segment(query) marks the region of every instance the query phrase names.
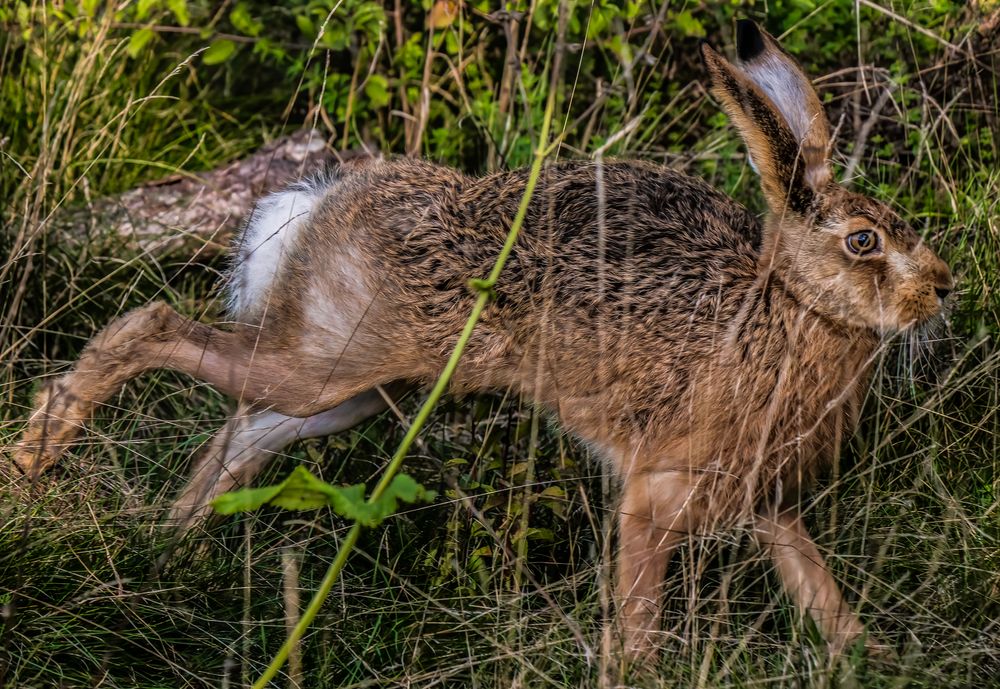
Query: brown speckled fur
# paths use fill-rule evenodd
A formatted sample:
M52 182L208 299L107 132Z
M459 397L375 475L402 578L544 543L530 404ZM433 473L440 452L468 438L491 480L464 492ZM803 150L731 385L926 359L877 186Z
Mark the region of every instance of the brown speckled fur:
M801 522L796 500L855 426L880 332L904 328L936 315L952 281L947 267L891 209L833 184L826 156L830 137L818 98L792 59L751 23L740 23L741 57L754 78L706 46L701 49L716 95L744 137L760 173L770 211L763 224L739 204L700 181L662 167L636 162L562 162L544 168L513 252L453 381L456 392L513 389L550 411L568 431L595 447L622 480L618 595L626 650L641 657L655 648L659 593L669 553L685 535L746 524L771 554L788 593L838 648L863 634ZM224 331L184 319L164 304L149 305L109 325L86 349L74 371L43 393L14 460L29 473L54 463L95 406L137 373L156 367L174 368L206 380L250 408L304 418L340 408L344 417L324 427L338 429L383 406L370 392L379 385L427 384L440 374L475 300L467 280L486 276L500 252L528 180L524 170L473 177L421 160L401 159L340 166L300 186L323 195L286 255L261 313ZM862 230L877 234L878 250L863 256L847 251L845 237ZM178 504L201 510L219 480L199 493L196 479ZM228 423L226 433L244 432L245 414ZM805 93L802 103L779 101L784 93ZM791 108L803 108L807 118L784 118ZM209 452L224 457L221 441Z

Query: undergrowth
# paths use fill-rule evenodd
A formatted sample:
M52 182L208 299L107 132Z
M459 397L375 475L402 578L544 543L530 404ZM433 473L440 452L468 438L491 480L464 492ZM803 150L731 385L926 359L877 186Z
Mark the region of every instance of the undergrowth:
M559 2L458 4L315 0L284 3L147 0L135 4L7 2L0 9L0 447L10 447L23 427L33 391L72 362L90 335L118 314L158 297L189 315L212 319L222 256L137 254L94 221L77 236L53 219L98 199L168 175L212 169L300 126L315 127L334 150L373 146L385 152L418 154L474 172L528 164L551 84L555 84L560 157L617 156L656 161L703 177L753 209L764 208L738 138L706 94L696 46L701 37L730 50L734 17L758 18L814 74L838 135L836 164L857 189L893 203L953 267L959 286L943 327L888 343L866 403L859 434L808 503L809 524L870 630L896 649L897 656L875 662L858 655L832 661L779 592L770 570L745 535L735 532L688 544L671 564L662 657L653 675L628 679L641 686L769 686L1000 687L1000 211L1000 33L996 2L772 2L569 3L565 33L558 31ZM333 557L349 526L329 513L292 514L273 509L216 521L180 542L162 523L163 510L182 483L191 457L232 409L215 391L174 374L151 374L125 388L62 463L31 492L5 464L0 522L0 685L14 687L241 687L257 678ZM503 394L445 401L437 407L406 468L439 496L434 504L409 508L361 538L359 548L283 680L311 687L608 686L614 662L604 646L615 487L603 466L523 400ZM408 426L388 412L345 434L294 444L258 481L264 485L303 463L332 484L374 482ZM409 421L422 398L414 392L398 410ZM556 62L563 68L551 83L542 73Z

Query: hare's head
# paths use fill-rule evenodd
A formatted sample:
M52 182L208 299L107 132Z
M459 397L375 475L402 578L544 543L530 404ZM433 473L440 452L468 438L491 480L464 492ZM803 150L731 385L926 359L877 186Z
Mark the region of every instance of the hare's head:
M741 20L737 28L738 67L732 64L705 43L701 53L711 77L712 91L738 129L747 146L752 166L758 173L769 210L762 252L762 268L781 281L804 305L842 323L885 331L903 329L938 315L953 283L949 268L894 211L882 203L850 191L835 182L829 162L831 139L829 122L809 79L775 39L748 20Z

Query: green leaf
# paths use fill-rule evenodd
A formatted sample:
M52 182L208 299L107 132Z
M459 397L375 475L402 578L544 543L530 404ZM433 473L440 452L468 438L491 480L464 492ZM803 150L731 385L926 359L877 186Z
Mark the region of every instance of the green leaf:
M312 475L305 467L299 466L282 482L273 486L251 489L243 489L226 493L215 499L211 504L218 513L229 514L255 510L266 504L271 504L285 509L298 510L316 509L330 504L331 494L335 488Z
M232 514L255 510L266 504L290 510L310 510L328 506L339 515L368 527L375 527L396 511L400 502L411 503L421 500L432 501L436 494L426 489L409 476L402 474L396 475L382 495L376 500L365 502L365 485L359 484L343 487L332 486L313 475L304 466L299 466L283 481L277 485L252 489L243 489L223 494L211 502L215 511L222 514Z
M213 65L221 63L229 59L236 47L233 41L226 39L223 39L213 42L203 55L203 63L207 65Z
M135 58L149 42L153 38L155 34L152 29L147 27L138 30L131 35L129 41L127 48L127 52L130 57Z
M236 29L242 33L254 37L259 36L264 27L262 22L252 16L249 6L244 2L238 2L230 13L229 17L231 22Z
M268 502L275 506L290 510L309 510L321 508L332 503L337 498L337 492L341 490L323 481L315 476L303 466L298 466L281 485L281 490ZM363 486L358 486L360 495L363 500Z
M692 37L706 37L706 32L704 27L700 21L694 17L690 11L686 10L677 14L674 18L674 22L677 27L684 35Z
M384 499L388 496L392 496L408 503L412 503L423 497L427 491L410 476L403 474L398 474L394 478L385 494L381 497Z
M334 510L340 515L359 522L363 525L372 528L397 511L399 502L412 503L418 501L432 501L437 493L427 490L408 475L398 474L393 479L385 491L377 500L366 502L355 500L355 494L350 499L333 505ZM340 493L359 488L363 499L363 486L352 486L346 489L335 489Z
M350 34L345 26L332 23L328 24L320 40L323 45L334 50L341 50L346 48L350 39Z
M303 35L310 39L314 39L316 35L316 29L311 19L306 14L296 14L295 17L296 24Z
M555 535L551 529L530 527L526 530L515 533L511 540L515 543L525 539L530 540L540 540L550 542L555 541Z
M381 108L386 106L389 101L388 80L384 76L377 74L372 74L365 85L364 91L370 102L373 108Z
M145 19L148 15L150 11L159 5L160 0L139 0L136 7L136 18L141 21Z
M188 26L190 22L190 16L189 14L186 0L167 0L166 4L177 21L183 26Z
M255 510L270 502L282 489L283 483L277 485L251 489L243 489L224 493L213 500L211 505L217 513L228 515Z

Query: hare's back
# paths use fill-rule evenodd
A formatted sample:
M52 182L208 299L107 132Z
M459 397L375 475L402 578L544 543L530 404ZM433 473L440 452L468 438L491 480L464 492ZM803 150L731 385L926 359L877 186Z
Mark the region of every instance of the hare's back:
M546 168L536 187L518 240L498 283L491 313L512 328L520 321L531 327L542 303L548 318L590 319L603 314L629 327L637 321L685 318L709 297L716 304L720 292L753 281L761 232L759 221L746 209L702 181L664 167L629 162L569 162ZM458 178L441 182L437 192L398 189L399 197L417 196L402 213L397 201L372 202L372 217L380 219L375 236L382 270L392 272L413 303L430 319L455 310L467 314L470 302L469 277L486 277L497 258L525 190L529 173L520 169L476 179Z

